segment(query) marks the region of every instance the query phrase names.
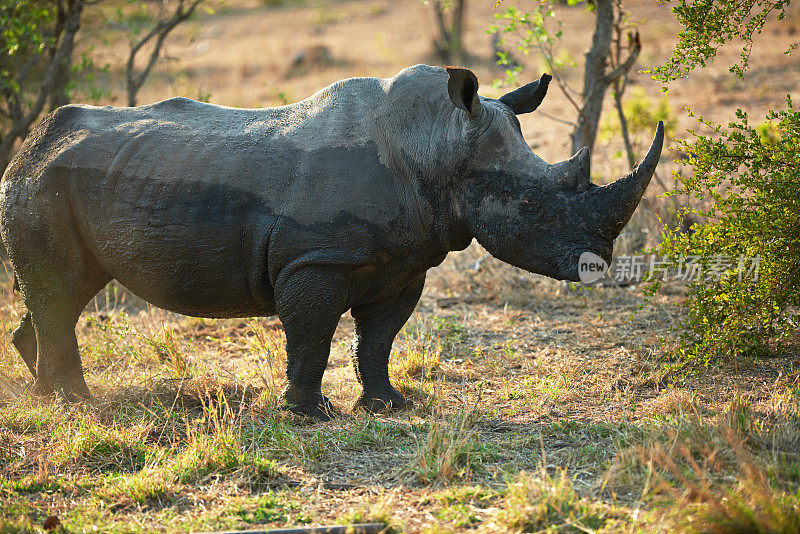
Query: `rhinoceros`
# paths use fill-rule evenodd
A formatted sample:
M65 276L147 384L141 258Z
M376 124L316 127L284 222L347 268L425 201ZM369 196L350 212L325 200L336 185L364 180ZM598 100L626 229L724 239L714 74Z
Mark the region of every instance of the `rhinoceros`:
M265 109L238 109L176 98L134 108L67 105L46 116L29 135L4 174L0 191L0 228L27 311L11 339L33 375L36 390L74 400L89 397L74 331L77 319L93 296L113 279L152 304L181 314L214 318L279 315L286 333L287 385L282 397L290 410L324 420L333 408L320 389L334 331L342 314L350 310L355 323L354 366L363 392L355 405L371 411L405 409L411 403L390 384L388 362L393 340L413 311L422 292L427 270L441 263L449 251L464 250L474 238L494 256L517 267L557 279L577 280L579 255L589 251L609 262L613 243L634 212L656 167L664 140L661 123L645 159L627 176L602 188L590 182L589 153L585 148L568 160L550 165L534 154L523 137L517 115L534 111L544 99L550 77L546 75L497 99L479 96L477 77L467 69L417 65L386 79L361 77L342 80L295 104Z

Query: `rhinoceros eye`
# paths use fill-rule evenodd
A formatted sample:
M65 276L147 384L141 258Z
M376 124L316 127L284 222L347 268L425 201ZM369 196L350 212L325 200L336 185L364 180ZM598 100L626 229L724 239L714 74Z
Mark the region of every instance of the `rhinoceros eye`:
M542 192L538 188L534 187L526 187L521 193L521 197L520 206L529 209L536 206L540 204L539 198L540 200L542 197Z

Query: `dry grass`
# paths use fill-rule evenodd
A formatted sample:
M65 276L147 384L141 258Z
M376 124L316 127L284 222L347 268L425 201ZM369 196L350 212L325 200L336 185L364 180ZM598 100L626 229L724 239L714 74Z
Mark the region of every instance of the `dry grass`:
M375 418L345 410L356 397L347 348L353 325L346 317L337 332L325 387L346 413L328 424L309 424L280 410L276 402L283 380L284 338L276 320L212 321L177 317L152 309L87 313L78 326L89 380L97 398L88 405L66 406L29 397L24 390L27 370L8 348L0 361L4 395L0 412L0 510L7 531L40 526L48 515L57 514L68 531L92 524L104 530L123 530L135 524L144 529L185 530L321 524L379 518L404 531L529 531L549 527L552 531L700 529L747 519L784 528L778 517L797 504L796 485L800 479L800 417L797 370L791 359L761 360L737 369L721 367L671 383L654 341L669 325L670 303L662 300L635 315L640 296L622 288L578 293L545 281L527 296L527 306L510 304L493 295L471 301L457 286L428 288L418 310L394 346L392 374L418 404L412 412L389 418ZM9 293L2 317L10 330L19 300ZM464 275L446 264L435 274L440 280ZM672 503L685 498L690 501L678 515Z
M474 465L480 464L482 450L478 440L478 434L475 428L474 410L461 409L447 419L434 419L430 421L427 436L420 437L416 448L404 471L413 475L418 481L426 484L435 483L445 483L457 478L468 477Z
M279 410L278 395L284 385L285 336L277 319L214 320L189 318L155 309L113 283L88 307L77 327L88 382L96 397L91 403L67 406L28 395L29 374L9 342L23 307L7 280L0 292L0 532L41 531L46 517L57 514L65 531L183 531L380 521L406 532L504 531L756 531L795 532L800 474L800 376L794 355L702 370L696 376L674 377L661 357L660 338L669 336L683 288L675 285L638 313L641 297L636 287L584 289L534 276L490 258L475 244L432 271L418 309L395 343L391 363L394 384L417 403L413 411L391 417L373 417L348 410L359 394L350 361L353 320L346 314L336 333L323 389L344 413L330 423L310 424ZM214 15L201 15L177 30L166 52L181 61L164 61L140 97L143 102L210 91L212 103L258 107L304 97L326 84L350 75L391 75L404 66L429 60L432 17L428 5L385 1L287 2L274 10L255 0L230 0ZM791 37L785 31L800 19L793 10L784 26L769 26L770 44L754 49L754 71L744 83L729 83L723 67L708 68L671 89L673 106L689 105L707 117L726 120L737 105L747 105L756 116L794 90L798 66L772 51ZM667 54L676 29L664 5L639 0L625 4L641 24L645 46L639 67L647 67ZM471 2L467 38L485 94L497 93L487 82L500 74L488 59L493 2ZM535 113L521 117L524 133L548 162L567 157L567 129ZM659 232L654 213L668 215L669 207L650 197L651 210L638 214L619 244L626 253L647 243ZM108 41L112 46L98 46L100 64L111 61L113 101L123 97L114 70L124 52L124 40L111 30L84 35L81 47ZM564 44L576 59L587 44L590 17L579 7L570 13ZM286 76L295 52L325 45L332 61ZM622 160L596 156L594 172L602 181L623 172ZM547 99L547 113L568 117L567 100L555 90ZM613 143L598 148L597 154L611 154L619 147ZM529 57L529 73L538 71L538 58ZM659 91L638 79L652 97ZM737 53L723 50L721 64ZM691 124L681 115L678 131ZM666 155L663 176L672 164Z

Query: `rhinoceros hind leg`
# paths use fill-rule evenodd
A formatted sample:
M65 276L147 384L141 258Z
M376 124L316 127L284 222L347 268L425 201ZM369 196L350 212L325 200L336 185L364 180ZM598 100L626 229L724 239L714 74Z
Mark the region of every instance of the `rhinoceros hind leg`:
M359 307L354 307L351 312L355 320L355 339L354 364L356 375L364 390L354 407L374 413L404 410L412 408L414 403L407 399L392 386L389 377L388 366L393 340L411 315L418 301L424 285L424 273L395 297Z
M54 392L67 401L77 401L91 396L84 379L74 328L74 324L66 320L55 320L51 317L39 320L37 315L34 325L36 329L38 349L35 391L40 394L49 394Z
M82 267L82 281L71 291L68 285L51 288L44 298L36 299L34 306L30 306L33 326L35 330L37 350L35 392L42 394L50 394L54 392L67 401L72 402L90 398L91 395L85 381L75 331L75 326L78 318L88 302L111 279L93 259L89 259Z
M36 370L37 348L34 325L33 327L30 312L27 312L23 317L18 327L13 331L12 338L12 342L29 369L34 378L36 377Z
M35 345L36 357L34 369L36 391L43 393L55 392L70 400L89 396L89 391L84 380L74 329L77 319L87 303L111 278L86 245L76 223L69 197L68 178L59 169L50 169L45 166L34 178L28 179L12 168L5 176L1 226L5 245L13 266L15 277L29 313L15 333L13 341L28 365L32 367L32 353ZM35 342L31 333L32 324Z

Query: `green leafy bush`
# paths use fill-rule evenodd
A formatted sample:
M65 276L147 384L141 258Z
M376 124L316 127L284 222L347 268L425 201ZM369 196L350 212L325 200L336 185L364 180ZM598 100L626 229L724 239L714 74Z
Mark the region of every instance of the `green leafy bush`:
M787 339L798 327L791 308L800 304L800 116L787 96L787 109L769 112L766 122L752 127L745 111L737 110L737 119L724 129L699 119L713 130L709 135L694 134L694 139L682 143L693 171L689 176L676 175L678 186L675 193L685 194L699 201L697 207L685 209L699 221L690 231L666 230L655 253L669 257L673 267L680 267L691 261L703 266L699 277L690 283L686 307L687 314L680 325L681 333L674 353L682 363L708 363L718 358L763 354ZM659 281L653 281L646 292L651 295L659 288Z
M754 38L762 33L765 22L773 15L779 20L784 20L791 0L743 0L739 1L705 0L665 0L673 6L671 11L683 28L679 33L673 54L665 63L654 71L657 78L668 82L686 76L695 69L713 63L717 56L718 48L730 42L741 41L741 49L739 61L729 66L730 72L740 78L749 67L750 55ZM794 43L785 51L786 55L797 49L799 43Z

